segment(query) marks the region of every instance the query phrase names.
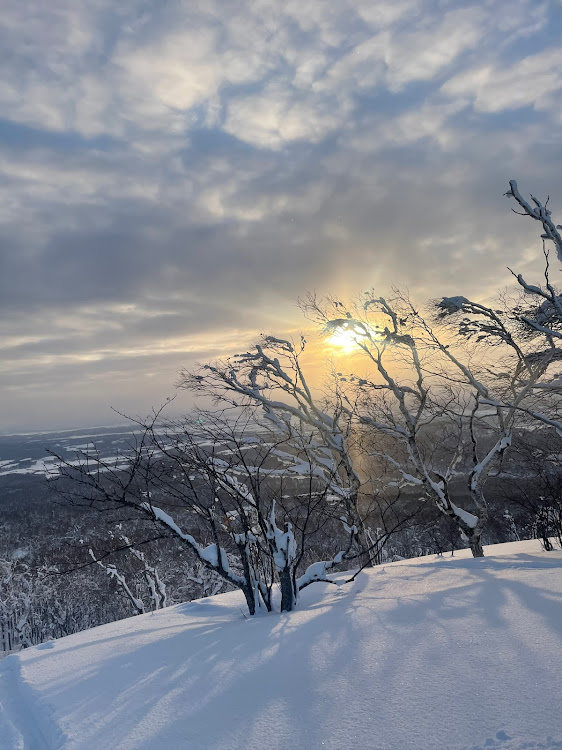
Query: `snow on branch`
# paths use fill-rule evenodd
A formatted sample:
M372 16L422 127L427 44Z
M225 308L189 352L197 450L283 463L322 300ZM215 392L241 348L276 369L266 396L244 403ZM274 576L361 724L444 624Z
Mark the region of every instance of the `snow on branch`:
M203 563L216 570L233 583L237 585L244 583L244 579L230 570L228 559L226 552L223 548L213 544L203 548L191 535L183 532L176 523L172 517L160 508L144 501L139 507L149 514L155 520L168 528L181 539L185 541L196 554Z
M509 181L510 188L504 195L514 198L519 205L523 210L523 214L528 216L535 220L541 222L544 232L542 238L553 242L555 246L558 258L562 263L562 236L558 230L562 229L562 225L555 225L551 218L551 211L547 208L548 198L545 205L531 194L531 199L534 204L534 207L522 197L518 189L517 183L514 179Z
M275 501L274 499L267 521L267 529L266 536L273 553L273 560L277 570L279 572L292 566L296 558L296 541L292 529L292 523L286 522L284 531L277 526L275 516Z
M460 519L461 519L466 526L473 529L477 526L478 521L478 517L457 506L453 502L449 500L450 506L454 514Z
M327 572L336 565L342 562L344 558L344 552L339 552L332 560L315 562L308 566L304 573L297 580L297 589L300 591L312 583L319 582L333 583L335 582L327 577Z
M89 554L93 561L97 563L101 568L105 570L108 575L124 592L135 608L138 614L143 614L145 610L143 601L134 595L129 586L123 574L119 573L115 565L110 563L105 563L100 559L98 559L92 549L89 549Z
M510 445L512 440L511 431L507 430L505 434L499 439L482 460L475 465L471 474L470 487L472 491L476 491L483 478L489 470L492 461L499 455L505 452Z
M501 403L491 400L482 400L481 404L489 404L504 409L510 409L515 411L519 411L526 414L532 418L548 426L553 427L558 435L562 438L562 422L548 417L540 412L517 405L509 402ZM535 384L535 388L540 386Z
M349 535L349 541L347 549L339 551L331 560L315 562L308 566L304 573L297 579L296 583L297 591L300 591L309 585L316 582L337 583L328 577L328 571L348 558L355 538L358 532L356 525L349 526L344 515L341 519L345 529ZM367 560L371 560L370 553Z

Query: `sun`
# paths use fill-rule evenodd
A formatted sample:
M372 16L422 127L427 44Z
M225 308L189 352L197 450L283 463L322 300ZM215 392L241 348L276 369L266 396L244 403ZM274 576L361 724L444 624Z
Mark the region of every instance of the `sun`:
M340 353L345 354L349 354L357 350L361 342L371 337L372 334L365 324L352 320L344 319L340 321L331 321L329 328L330 335L327 339L327 344Z
M331 334L327 341L329 345L342 353L350 353L357 349L357 336L352 330L340 330Z

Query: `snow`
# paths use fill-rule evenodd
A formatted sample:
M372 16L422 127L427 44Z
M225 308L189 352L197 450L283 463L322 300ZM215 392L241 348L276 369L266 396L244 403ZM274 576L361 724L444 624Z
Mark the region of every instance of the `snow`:
M170 515L160 508L144 501L140 507L150 511L153 515L155 519L161 522L167 526L179 537L187 542L200 558L214 566L218 566L218 553L216 544L212 544L204 548L201 547L191 535L183 532ZM225 572L229 572L232 580L240 578L230 571L229 567L227 555L223 548L219 548L221 565Z
M223 570L228 571L229 569L229 565L227 555L224 549L219 547L215 544L212 544L198 551L200 558L207 561L213 566L218 567L219 556L218 558L219 551L221 556L221 563Z
M455 515L459 517L469 528L475 528L478 522L478 518L474 515L457 506L451 501L450 502L451 507Z
M296 544L292 528L292 524L287 523L287 531L283 531L277 526L275 516L275 501L273 501L270 513L268 519L268 524L267 537L271 544L273 549L273 559L277 570L281 571L294 562L296 552Z
M60 472L57 458L53 456L49 456L41 459L33 459L29 458L21 459L16 463L12 462L0 467L0 476L11 474L30 474L39 475L44 474L47 478L57 476ZM100 472L126 470L130 465L126 462L118 463L123 458L115 454L102 459L107 466L99 467L95 466L96 470ZM68 466L79 466L83 464L83 458L67 460L66 462ZM22 467L21 464L29 461L33 461L32 465Z
M0 667L0 750L261 750L514 750L562 750L562 550L545 554L535 540L486 547L487 558L471 559L467 550L448 557L405 560L361 572L353 584L336 586L318 582L302 591L297 611L249 618L243 615L244 596L238 591L105 625L6 657Z
M52 473L55 468L54 462L55 458L47 457L44 459L35 460L31 459L21 459L18 464L13 462L3 467L0 476L11 474L44 474L48 476ZM21 464L28 461L34 461L30 466L20 467ZM14 468L14 466L18 466L18 468Z
M147 502L143 502L140 507L147 510L151 511L155 518L166 525L181 538L185 540L190 541L196 546L198 546L192 536L181 531L171 516L162 509Z
M441 301L436 305L443 311L441 315L453 314L458 312L462 310L465 304L469 303L469 300L463 296L457 296L447 297L443 297Z
M327 571L337 564L341 562L343 558L344 552L339 552L332 561L321 561L310 564L304 573L304 574L297 579L297 589L299 591L313 582L325 580L328 578Z

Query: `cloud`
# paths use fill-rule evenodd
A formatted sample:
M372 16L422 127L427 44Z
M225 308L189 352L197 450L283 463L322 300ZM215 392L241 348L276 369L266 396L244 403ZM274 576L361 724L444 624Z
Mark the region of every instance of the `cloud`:
M103 403L134 405L168 393L179 366L234 350L261 330L282 334L303 325L293 299L311 289L350 294L368 286L404 285L421 298L441 292L488 295L505 283L505 264L530 270L535 227L514 220L501 196L509 178L516 177L523 188L562 202L562 182L555 157L561 146L559 99L562 59L559 51L560 9L555 3L524 0L473 2L337 0L245 0L168 3L53 0L43 4L26 0L8 7L0 19L0 46L5 64L0 82L0 378L0 407L10 424L33 421L47 423L70 403L80 417L95 420Z
M344 123L350 112L349 103L344 102L342 106L336 108L333 101L326 97L310 95L300 96L292 92L288 86L272 85L256 95L234 99L229 106L223 127L225 131L244 141L261 147L277 149L293 141L304 141L308 143L318 143Z
M485 65L460 73L445 83L440 90L444 95L453 98L467 98L477 112L494 113L526 107L533 107L538 110L549 110L559 114L560 110L558 103L562 87L562 50L558 45L525 57L514 64L507 66L499 64Z

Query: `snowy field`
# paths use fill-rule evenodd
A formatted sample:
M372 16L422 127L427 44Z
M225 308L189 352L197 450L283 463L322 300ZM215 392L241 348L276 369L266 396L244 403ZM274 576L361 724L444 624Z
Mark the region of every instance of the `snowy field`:
M0 435L0 478L12 474L46 476L51 476L56 473L56 458L47 455L46 450L51 449L72 461L77 451L91 451L95 448L103 460L109 461L129 452L132 435L130 426L116 426L78 429L53 432L21 434L17 435Z
M0 750L297 750L562 750L562 552L542 553L538 540L487 547L485 560L466 559L468 553L404 561L361 573L353 585L314 584L303 592L299 611L246 619L242 594L236 592L99 627L7 657L0 666Z
M131 453L131 447L135 441L133 425L118 425L106 427L84 428L54 432L0 435L0 478L10 475L32 475L42 477L52 477L58 474L58 459L46 453L50 450L72 463L78 463L76 453L90 453L99 457L101 461L108 463L118 462ZM213 446L213 442L201 437L198 442L201 448ZM256 435L264 434L263 429L257 426L254 431Z

